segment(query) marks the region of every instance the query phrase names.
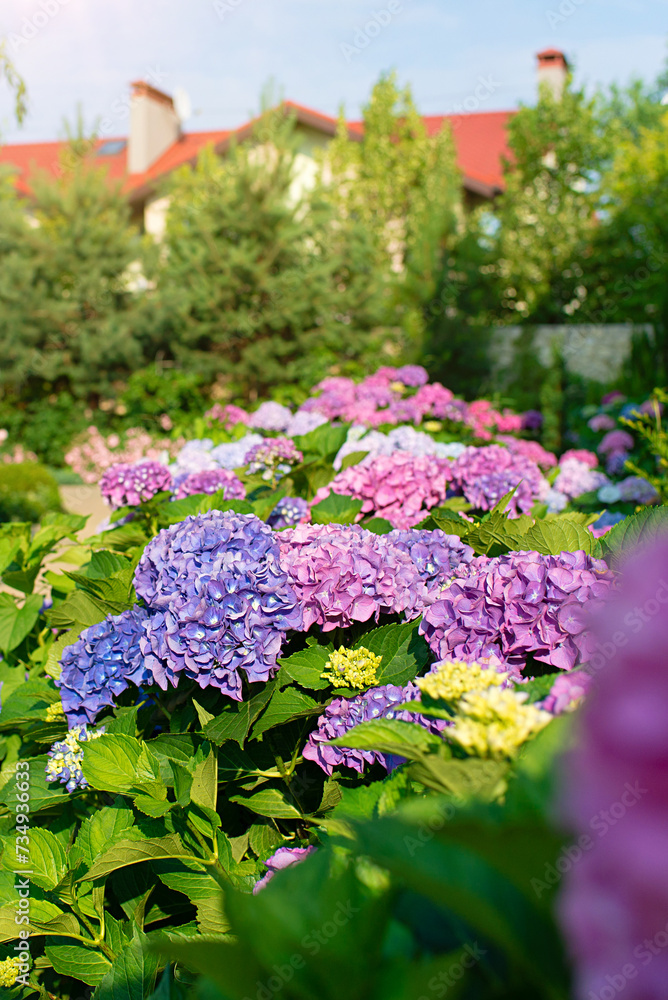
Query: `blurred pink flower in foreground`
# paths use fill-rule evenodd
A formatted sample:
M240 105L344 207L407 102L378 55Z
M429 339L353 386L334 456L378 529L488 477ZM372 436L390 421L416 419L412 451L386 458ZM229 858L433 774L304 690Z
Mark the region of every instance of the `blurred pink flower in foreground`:
M567 874L560 906L561 923L576 963L578 999L615 997L623 988L625 1000L663 1000L668 994L668 770L668 671L665 664L668 641L668 540L661 540L638 554L624 568L621 586L598 629L597 653L591 657L591 668L600 667L596 686L581 717L578 747L567 758L563 797L567 819L590 844Z

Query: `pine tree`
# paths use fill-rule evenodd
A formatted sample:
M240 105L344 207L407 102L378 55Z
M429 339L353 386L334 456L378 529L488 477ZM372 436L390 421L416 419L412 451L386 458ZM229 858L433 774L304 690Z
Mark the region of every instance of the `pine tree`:
M296 153L293 120L281 109L262 118L252 142L234 145L223 161L210 150L204 151L195 168L186 167L175 173L169 188L171 203L161 263L156 273L157 291L145 304L155 312L157 332L163 346L177 361L225 381L229 395L251 400L279 389L295 399L330 371L360 372L377 356L381 338L376 332L383 292L382 284L374 280L366 237L360 227L338 226L320 187L300 195L295 184Z

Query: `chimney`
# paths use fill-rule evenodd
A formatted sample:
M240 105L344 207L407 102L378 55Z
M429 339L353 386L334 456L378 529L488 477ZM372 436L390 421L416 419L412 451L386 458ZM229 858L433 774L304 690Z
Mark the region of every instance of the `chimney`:
M560 99L567 82L570 67L564 53L556 49L547 49L537 54L538 64L538 83L539 93L546 86L556 100Z
M180 123L171 97L142 80L131 83L132 89L130 105L130 133L128 145L128 170L130 174L143 173L175 142L180 138Z

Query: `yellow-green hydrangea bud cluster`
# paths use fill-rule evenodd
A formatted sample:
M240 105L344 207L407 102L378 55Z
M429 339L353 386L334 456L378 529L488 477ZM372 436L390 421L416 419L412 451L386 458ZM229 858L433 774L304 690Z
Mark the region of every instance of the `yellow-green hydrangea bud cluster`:
M383 657L373 653L364 647L351 650L340 647L338 651L332 652L322 676L338 687L347 687L355 689L362 689L374 686L377 682L377 672Z
M49 722L60 721L64 716L64 710L61 702L59 701L48 706L46 712L46 721Z
M466 693L457 703L457 714L452 728L448 730L448 736L469 753L480 757L498 760L514 757L521 746L549 723L553 717L548 712L526 703L528 695L523 692L491 686L483 690Z
M72 792L76 789L86 789L88 785L82 773L81 765L84 754L83 744L102 735L104 727L95 732L89 732L85 726L74 726L63 740L55 743L48 754L49 759L46 766L46 778L48 782L58 781L66 786L68 791Z
M434 672L424 677L416 679L416 683L422 692L435 700L441 700L449 702L457 701L469 692L478 691L494 685L501 685L505 680L507 675L496 671L486 666L484 662L468 662L453 660L446 660L439 664Z
M0 962L0 986L8 988L14 986L18 975L21 973L22 961L20 957L14 956Z

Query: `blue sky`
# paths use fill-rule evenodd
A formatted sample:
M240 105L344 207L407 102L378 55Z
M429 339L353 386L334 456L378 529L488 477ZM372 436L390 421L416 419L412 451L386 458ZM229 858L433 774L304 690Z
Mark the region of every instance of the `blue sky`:
M668 32L667 0L293 0L0 0L0 34L28 85L31 109L23 130L11 124L7 89L0 85L0 133L4 141L31 141L61 136L63 117L73 118L80 101L87 123L109 115L119 123L113 132L125 134L128 119L119 110L131 80L153 76L167 91L185 87L196 111L186 126L187 131L234 127L258 108L261 88L272 77L284 96L334 115L342 101L350 118L357 116L380 72L395 68L401 81L411 83L419 107L426 114L444 113L472 105L476 91L484 95L478 110L508 109L533 100L535 92L535 52L547 46L562 48L575 65L576 80L591 86L638 77L653 81L664 62Z

